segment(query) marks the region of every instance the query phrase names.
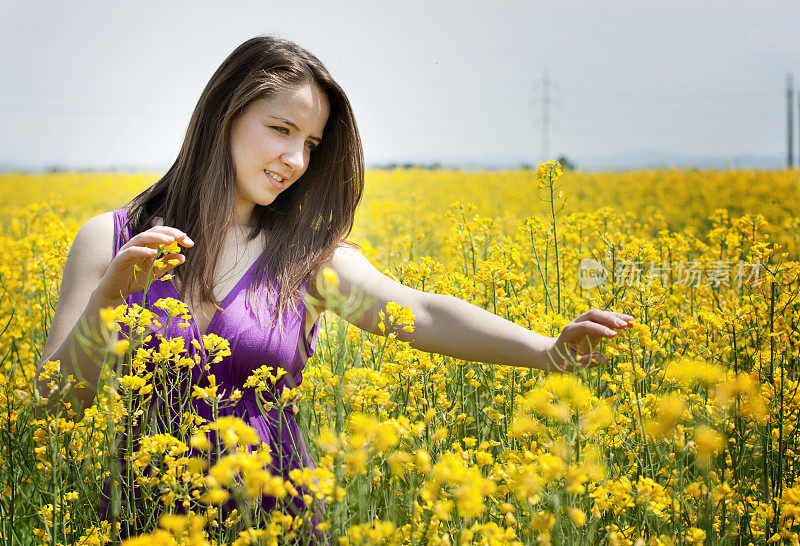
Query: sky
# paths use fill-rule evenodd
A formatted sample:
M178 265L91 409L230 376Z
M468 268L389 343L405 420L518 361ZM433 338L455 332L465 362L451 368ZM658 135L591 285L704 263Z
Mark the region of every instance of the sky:
M796 98L800 82L800 4L797 0L721 1L580 0L507 2L473 1L247 1L232 2L143 0L133 2L0 0L0 168L107 168L164 170L175 160L197 99L212 73L234 48L255 35L271 34L297 42L320 58L348 95L355 112L368 166L408 163L471 167L509 167L564 156L581 168L622 167L637 161L666 163L701 158L745 164L755 160L782 165L786 160L786 77L793 72ZM800 138L795 136L795 162L800 154Z

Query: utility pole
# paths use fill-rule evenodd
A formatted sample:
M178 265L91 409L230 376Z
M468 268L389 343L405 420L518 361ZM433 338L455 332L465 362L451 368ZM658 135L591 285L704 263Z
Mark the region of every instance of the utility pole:
M794 105L793 96L792 74L787 74L786 82L787 92L787 167L792 168L794 164L793 157L794 146L793 143L793 134L794 130L793 125L793 109Z

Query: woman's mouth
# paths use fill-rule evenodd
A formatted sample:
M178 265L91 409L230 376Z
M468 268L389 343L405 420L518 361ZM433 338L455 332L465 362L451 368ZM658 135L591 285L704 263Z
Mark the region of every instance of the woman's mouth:
M281 177L269 171L265 170L263 171L267 176L273 183L278 189L282 189L285 185L285 181L281 179Z

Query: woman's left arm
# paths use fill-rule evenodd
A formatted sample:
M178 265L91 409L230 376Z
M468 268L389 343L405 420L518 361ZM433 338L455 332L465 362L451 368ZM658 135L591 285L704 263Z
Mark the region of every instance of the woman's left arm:
M399 326L384 333L394 332L397 338L422 351L441 354L465 360L551 370L571 371L575 362L584 366L602 364L606 358L595 351L601 339L614 337L617 333L611 328L625 328L633 316L593 309L581 315L568 324L557 338L541 335L511 322L456 297L419 291L403 285L382 274L357 250L340 246L326 265L335 272L338 278L337 292L344 299L355 293L363 295L367 304L357 313L332 308L350 323L373 334L383 334L378 327L378 314L390 301L409 308L414 316L414 332L406 332ZM319 298L319 293L313 289L312 295Z

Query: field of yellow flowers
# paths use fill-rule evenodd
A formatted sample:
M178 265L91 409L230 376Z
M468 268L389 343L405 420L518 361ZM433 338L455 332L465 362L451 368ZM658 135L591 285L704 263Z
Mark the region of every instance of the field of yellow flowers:
M86 219L119 206L158 178L158 174L70 173L0 175L0 469L0 544L303 544L329 540L333 544L797 544L800 527L800 441L800 282L799 172L648 170L625 173L562 172L551 162L534 171L472 172L415 169L371 172L352 238L379 269L410 287L459 297L543 335L556 335L569 320L594 307L632 314L637 322L604 347L606 365L567 375L472 362L416 351L394 337L372 336L325 313L316 350L299 388L276 393L271 388L280 372L264 366L249 379L271 407L293 407L317 469L293 472L288 482L263 471L271 458L247 424L225 417L207 423L188 412L167 431L151 432L149 404L168 394L163 384L188 372L179 344L164 342L158 352L139 351L148 309L106 309L108 369L95 404L80 415L63 408L44 416L31 385L58 296L61 271L75 233ZM100 497L108 480L139 485L140 502L119 506L110 519L100 519ZM389 305L385 324L414 328L410 310ZM125 431L137 430L137 447L120 460L114 438ZM303 491L306 514L280 510L280 499ZM211 386L193 392L217 409L231 403ZM225 356L226 341L211 335L205 339L211 360ZM278 509L266 514L255 502L263 493L279 498ZM161 300L173 320L185 320L182 302ZM55 388L71 388L54 363L47 368ZM121 324L129 327L130 341L112 343ZM122 537L133 521L139 528L137 537ZM222 439L209 444L208 431Z

